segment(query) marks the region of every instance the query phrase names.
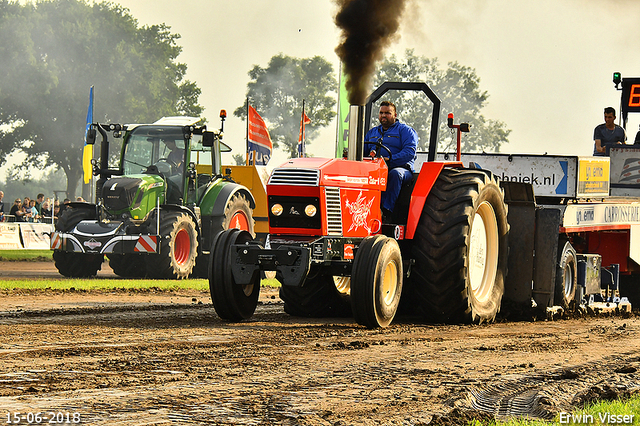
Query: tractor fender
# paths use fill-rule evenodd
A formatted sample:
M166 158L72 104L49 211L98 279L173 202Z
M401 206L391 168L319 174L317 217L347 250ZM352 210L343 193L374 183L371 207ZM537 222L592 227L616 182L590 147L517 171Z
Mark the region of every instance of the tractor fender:
M211 212L211 216L224 216L225 208L229 200L238 192L244 194L249 202L252 209L255 209L256 205L255 200L249 189L242 185L235 183L226 183L221 189L217 196Z
M434 184L445 166L444 162L425 162L423 164L412 192L407 221L405 236L406 239L413 239L419 221L427 198ZM451 163L446 163L448 165Z
M204 235L203 236L205 243L205 251L209 247L215 235L222 230L222 226L225 218L225 208L233 196L239 193L245 196L249 203L251 209L255 209L256 205L255 199L248 188L242 185L233 182L223 181L219 181L216 185L208 190L203 199L201 204L202 226Z

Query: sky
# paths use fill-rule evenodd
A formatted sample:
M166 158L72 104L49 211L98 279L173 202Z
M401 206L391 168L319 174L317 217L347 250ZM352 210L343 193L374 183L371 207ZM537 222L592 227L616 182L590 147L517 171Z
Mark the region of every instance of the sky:
M500 152L530 154L591 155L593 148L593 128L603 122L603 107L613 106L619 114L620 94L612 83L612 73L617 70L625 77L640 77L640 55L636 46L640 36L640 1L635 0L418 0L408 0L397 40L388 47L384 54L402 56L406 48L414 49L416 54L438 59L443 67L451 60L475 69L480 79L480 88L489 94L488 104L482 112L487 119L503 121L512 132ZM249 70L255 65L266 67L270 58L280 53L302 59L319 55L332 62L337 73L339 61L334 51L340 40L340 33L333 21L337 8L333 0L281 0L277 2L258 0L115 0L128 9L141 25L164 23L181 36L177 43L184 48L177 60L188 65L187 77L202 89L200 102L211 126L218 126L220 108L228 112L224 141L233 148L234 153L243 153L245 149L245 124L231 113L245 101ZM336 127L332 125L306 148L314 156L334 156ZM630 114L627 131L631 143L638 129L640 114ZM270 163L275 166L287 158L282 151L276 150Z

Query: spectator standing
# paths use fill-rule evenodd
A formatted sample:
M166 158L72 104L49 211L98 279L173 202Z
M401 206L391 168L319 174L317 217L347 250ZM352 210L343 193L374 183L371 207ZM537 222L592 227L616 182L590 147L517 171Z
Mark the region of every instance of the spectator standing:
M40 216L38 211L36 207L36 200L30 200L30 201L26 209L29 213L29 217L28 221L31 222L39 222Z
M4 200L3 202L4 192L2 191L0 191L0 222L5 221L4 214Z
M30 203L31 201L29 197L24 197L21 206L21 210L23 214L23 221L27 222L30 221L32 215L31 212L30 207Z
M39 215L40 213L41 215L41 208L42 204L44 201L44 194L40 193L37 196L35 204L35 207Z
M52 211L50 208L50 204L49 200L45 200L42 204L40 212L41 221L44 222L51 223Z
M26 221L24 216L25 214L22 209L22 203L20 199L19 198L14 201L14 205L11 207L9 215L10 214L11 215L14 222L22 222Z

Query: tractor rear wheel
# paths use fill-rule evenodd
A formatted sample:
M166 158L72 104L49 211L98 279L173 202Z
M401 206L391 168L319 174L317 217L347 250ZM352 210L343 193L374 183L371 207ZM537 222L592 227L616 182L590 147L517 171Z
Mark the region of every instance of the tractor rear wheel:
M279 297L283 300L285 312L293 316L318 318L329 317L346 317L351 316L351 309L347 299L341 295L335 285L333 276L319 273L312 278L307 277L302 287L290 286L281 286L279 292Z
M256 274L252 282L247 285L236 284L231 270L230 249L232 244L242 244L252 240L252 236L246 231L235 229L230 229L217 234L213 241L211 249L211 260L209 270L209 284L212 301L217 314L220 318L231 321L238 321L250 318L256 310L260 287L260 274Z
M244 194L237 192L231 198L228 202L225 208L224 219L222 225L224 229L238 229L248 231L253 236L255 236L254 229L254 220L252 214L252 210L249 202Z
M504 280L507 272L508 238L507 208L504 202L504 195L496 180L490 173L477 170L445 168L440 174L427 198L416 232L412 249L415 264L412 269L412 288L420 311L429 322L492 322L499 311L504 290Z
M197 254L198 240L194 221L189 215L175 211L162 211L160 218L160 241L158 245L159 254L145 256L146 262L146 270L149 277L165 279L183 279L188 277L194 267Z
M554 304L559 305L566 310L570 308L575 299L577 284L577 256L575 250L572 246L569 241L565 241L563 245L561 240L562 250L557 253L559 253L556 274L555 295Z
M104 257L101 253L89 253L67 252L56 250L52 253L56 268L64 277L79 278L94 277L101 268ZM67 207L60 216L55 226L56 230L62 232L68 232L73 230L77 224L84 220L92 220L96 218L95 208L91 207L86 208L80 207Z
M361 243L356 253L352 270L351 285L351 303L354 319L360 324L370 328L386 327L391 323L397 311L401 296L403 281L403 269L400 248L394 239L380 235L372 237L367 237Z

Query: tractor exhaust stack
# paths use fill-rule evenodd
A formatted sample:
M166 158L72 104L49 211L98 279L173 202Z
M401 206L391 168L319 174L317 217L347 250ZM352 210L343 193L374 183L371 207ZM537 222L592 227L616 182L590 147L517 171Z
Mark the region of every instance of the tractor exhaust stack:
M348 154L347 159L350 160L360 161L363 159L365 118L365 109L364 105L350 105L349 118L348 149Z

